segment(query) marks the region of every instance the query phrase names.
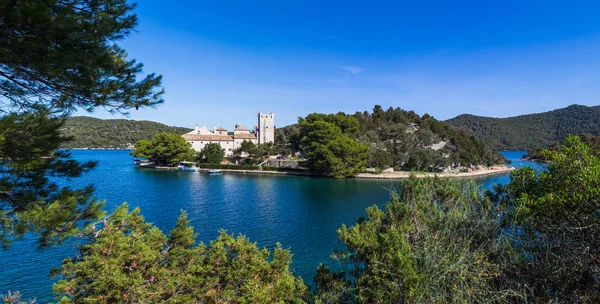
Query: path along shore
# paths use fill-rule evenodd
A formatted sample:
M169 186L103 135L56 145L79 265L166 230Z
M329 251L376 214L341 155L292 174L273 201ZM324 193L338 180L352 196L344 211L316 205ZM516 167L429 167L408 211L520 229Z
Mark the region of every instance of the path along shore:
M354 178L369 179L404 179L409 178L411 174L419 178L431 177L452 178L467 178L508 173L516 169L514 167L504 166L494 166L489 168L480 168L480 169L468 172L450 173L414 173L403 171L377 174L367 173L360 173ZM279 171L257 170L219 169L223 172L229 173L250 174L286 175L307 176L319 176L309 172L293 171ZM211 169L200 169L200 172L208 171Z

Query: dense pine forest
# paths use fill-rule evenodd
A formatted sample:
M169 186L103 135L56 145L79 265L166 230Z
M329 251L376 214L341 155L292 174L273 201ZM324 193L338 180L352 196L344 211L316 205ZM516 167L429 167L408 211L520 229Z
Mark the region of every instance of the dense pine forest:
M429 114L420 116L413 111L407 111L400 108L389 108L385 110L380 106L375 106L372 113L364 112L358 112L353 115L360 123L360 135L358 139L371 145L369 160L372 166L384 161L387 158L392 157L395 166L411 169L431 171L431 169L445 167L452 165L458 166L473 165L490 165L502 163L506 160L497 151L493 150L483 142L463 130L458 129L445 122L439 121Z
M181 134L191 131L191 129L179 127L168 126L160 123L149 121L139 121L123 119L100 119L89 117L69 117L61 130L64 135L73 137L73 140L63 143L64 148L126 148L128 144L132 144L143 139L151 139L153 136L162 132L168 133Z
M524 115L506 118L496 118L484 117L467 114L461 115L447 121L454 126L468 131L492 147L497 150L524 150L539 149L558 144L570 134L576 134L582 136L588 134L596 135L600 134L600 106L589 107L578 105L572 105L568 107L542 113Z

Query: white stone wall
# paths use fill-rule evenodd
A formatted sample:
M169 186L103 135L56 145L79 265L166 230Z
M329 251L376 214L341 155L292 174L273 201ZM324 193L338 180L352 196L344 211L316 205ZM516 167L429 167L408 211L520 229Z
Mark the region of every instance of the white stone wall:
M234 145L234 141L189 141L187 142L191 143L193 149L198 152L202 151L207 144L212 143L218 143L224 150L226 158L233 155Z

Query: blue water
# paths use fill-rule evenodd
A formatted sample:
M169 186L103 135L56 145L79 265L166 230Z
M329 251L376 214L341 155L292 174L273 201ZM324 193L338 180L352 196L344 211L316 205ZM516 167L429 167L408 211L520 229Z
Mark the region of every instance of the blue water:
M333 250L343 248L338 241L336 231L342 224L351 225L360 217L366 215L365 209L373 204L384 205L389 198L389 191L398 185L398 181L386 181L347 179L341 180L288 176L270 176L230 174L214 175L146 170L133 167L128 151L116 151L82 150L72 152L76 160L99 160L99 165L95 170L71 183L75 188L94 183L96 187L96 197L106 201L106 210L111 211L124 202L128 202L131 207L140 207L146 219L165 231L172 229L181 210L187 210L192 224L199 235L199 241L207 242L217 237L220 228L226 229L229 233L244 234L261 246L272 248L279 242L294 253L292 270L310 285L319 262L333 263L329 257ZM51 268L60 266L63 259L76 253L75 244L68 243L59 247L39 250L32 236L17 242L6 252L0 251L0 293L18 290L27 298L37 297L39 302L47 302L53 299L51 287L54 280L48 277ZM539 169L537 164L519 160L525 152L503 152L504 156L513 161L513 167L533 166ZM488 188L497 183L506 183L509 179L509 174L481 178L482 187Z

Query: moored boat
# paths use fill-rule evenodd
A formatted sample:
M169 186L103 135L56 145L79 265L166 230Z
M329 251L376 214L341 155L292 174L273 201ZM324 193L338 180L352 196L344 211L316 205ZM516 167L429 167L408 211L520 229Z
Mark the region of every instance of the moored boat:
M207 171L205 171L209 174L217 174L221 173L221 170L216 169L212 169Z
M150 161L141 159L140 158L136 158L135 160L134 158L134 166L139 167L148 167L146 168L154 167L154 163Z
M195 164L195 162L181 161L177 167L178 167L179 171L186 172L197 172L198 170L198 169Z

